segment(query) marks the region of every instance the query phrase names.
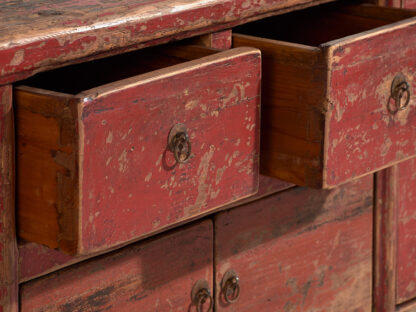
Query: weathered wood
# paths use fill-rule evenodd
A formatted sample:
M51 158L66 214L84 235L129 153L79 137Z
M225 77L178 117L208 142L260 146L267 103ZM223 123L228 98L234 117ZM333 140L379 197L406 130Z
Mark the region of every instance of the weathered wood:
M315 107L321 102L324 95L323 86L325 79L324 67L319 49L295 44L280 42L243 35L233 35L233 46L253 46L262 50L262 118L261 169L263 174L273 176L300 185L321 186L322 164L322 143L324 123L324 115Z
M17 170L18 226L19 236L30 240L33 235L37 236L36 240L52 248L74 249L77 245L78 219L77 201L78 187L78 172L77 159L78 149L76 143L76 126L77 112L73 102L71 105L72 96L39 89L21 88L15 94L17 152Z
M373 296L373 311L382 312L391 312L395 311L396 301L396 253L397 231L397 165L379 172L375 176L375 194L374 251L374 273Z
M87 259L87 256L72 256L62 252L36 243L23 242L18 245L19 255L19 282L22 283L58 270Z
M176 62L181 64L136 76L88 90L73 96L27 87L16 88L17 128L19 151L19 196L24 199L18 202L19 235L29 241L36 242L74 254L87 254L104 250L190 220L224 205L256 193L258 186L259 117L260 91L260 51L250 48L242 48L223 52L186 63L182 58L154 55L162 67ZM97 83L80 66L75 71L78 80L67 84L75 76L66 69L30 80L35 86L45 88L49 82L61 92L80 92L84 83ZM169 132L174 124L185 124L192 144L192 158L185 164L175 165L175 159L167 147ZM98 80L103 83L110 77L124 78L119 68L112 63L108 77L100 72ZM142 58L143 68L136 62L130 64L127 57L120 56L128 68L149 69L148 58ZM32 158L39 159L42 165L33 166ZM29 147L33 145L42 152L36 153ZM47 103L42 96L50 94L50 98ZM41 173L49 168L48 174Z
M416 152L416 109L414 91L416 84L412 77L416 69L416 60L410 56L416 54L416 18L404 19L416 15L414 12L371 6L347 6L331 4L268 19L245 26L235 31L244 33L232 35L234 47L248 45L261 49L263 56L263 72L262 109L264 113L262 121L261 169L263 173L300 185L328 188L381 169L414 156ZM404 74L410 86L410 104L406 109L393 114L389 112L392 81L398 73ZM384 49L387 41L390 49Z
M120 50L130 50L171 41L173 39L180 39L230 28L235 25L266 16L330 1L331 0L279 0L275 1L265 0L216 0L207 2L193 1L179 2L175 0L150 1L134 0L109 1L101 0L67 0L48 2L37 0L29 0L22 4L13 0L0 2L0 84L23 79L37 71L42 71L89 56L97 57L101 53L120 53Z
M206 47L220 49L230 49L232 45L232 30L231 29L218 32L211 33L206 35L200 36L192 40L194 44L197 44L202 45Z
M244 204L249 203L276 193L295 187L295 185L281 180L263 175L260 174L259 179L259 187L257 193L253 195L236 202L232 203L223 209L228 209L239 206Z
M416 299L416 160L411 160L403 162L397 166L397 201L397 227L393 227L392 230L397 229L397 258L396 262L397 268L397 303L400 304L412 299Z
M206 280L212 291L213 283L213 235L212 222L208 220L163 236L129 247L105 256L85 262L49 275L42 278L21 285L21 312L60 311L114 311L118 312L125 311L197 311L191 301L191 291L194 284L199 280Z
M371 311L372 253L372 232L373 176L368 176L332 190L315 190L304 188L295 188L219 214L215 217L216 311L364 311ZM225 273L232 269L239 275L241 292L238 301L232 304L226 304L221 289L221 281Z
M17 266L18 257L16 240L15 223L14 188L14 139L12 97L12 89L10 85L0 87L0 189L0 312L18 312L18 264Z
M71 256L62 252L34 243L25 242L18 245L19 251L19 281L24 282L32 279L41 276L84 260L101 254L107 251L102 251L95 254L90 254L86 256ZM259 188L257 193L244 199L220 208L222 210L241 205L245 203L251 202L278 192L294 187L294 185L280 180L261 175L259 177Z

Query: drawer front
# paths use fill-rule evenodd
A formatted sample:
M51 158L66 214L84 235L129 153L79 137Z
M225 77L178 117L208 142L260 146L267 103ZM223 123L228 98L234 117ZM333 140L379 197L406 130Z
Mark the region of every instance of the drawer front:
M136 83L99 91L98 97L91 99L87 96L81 110L81 147L83 156L80 165L82 169L81 194L81 250L88 251L119 243L166 226L198 215L208 210L254 193L258 186L258 173L260 65L260 56L257 51L249 50L244 52L232 51L224 56L209 57L209 61L197 63L162 74L156 79L149 78ZM184 124L192 147L191 159L185 164L176 164L172 153L166 149L169 132L176 124Z
M397 216L397 257L396 261L397 269L397 303L402 303L411 299L416 298L416 160L409 160L398 165L398 178L397 185L398 189L397 208L398 209Z
M82 263L31 282L26 283L21 286L21 311L27 312L54 311L69 311L73 312L90 311L150 311L188 311L188 308L195 308L192 303L191 296L193 286L200 280L208 281L208 285L212 290L213 276L212 264L213 236L212 225L211 221L205 221L196 225L191 226L144 243L133 245L108 255Z
M327 56L329 69L328 86L328 107L326 156L326 179L328 184L334 185L351 177L355 177L391 165L398 161L414 156L416 152L416 82L413 75L416 71L416 59L412 56L416 55L416 19L384 27L377 32L361 35L354 38L328 44ZM407 107L402 110L397 110L397 104L393 99L392 90L395 79L408 84L410 99Z
M219 214L215 219L216 311L364 311L371 311L372 250L372 177L369 176L330 191L296 188ZM240 293L235 303L227 303L225 298L228 276L232 271L239 276ZM236 293L230 285L228 300L232 302Z
M416 154L416 82L414 78L416 67L416 20L414 12L371 6L349 6L335 3L268 19L240 28L241 34L234 36L233 46L253 46L262 50L263 64L263 101L261 169L263 173L300 185L330 188L412 157Z
M36 105L18 111L20 123L19 168L19 229L21 237L75 254L86 254L100 251L150 234L192 218L255 193L258 187L260 83L260 51L250 48L226 51L98 87L74 96L65 96L44 91L42 96L33 97ZM46 183L36 183L43 174L34 171L29 146L39 143L42 153L39 157L49 188L39 186ZM41 122L54 131L41 128L44 140L60 142L47 150L41 145L50 144L30 137L32 132L24 127ZM33 107L47 107L48 113L32 114ZM28 98L20 89L16 97L21 102ZM64 120L58 112L65 111L69 117ZM52 110L52 101L61 108ZM53 113L58 116L56 121L48 115ZM48 226L38 228L39 222ZM34 116L43 115L38 120Z

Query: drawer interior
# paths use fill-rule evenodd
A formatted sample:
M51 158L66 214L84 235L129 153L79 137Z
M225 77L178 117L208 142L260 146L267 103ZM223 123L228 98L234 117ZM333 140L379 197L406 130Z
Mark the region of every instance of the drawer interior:
M208 48L195 46L174 44L169 44L126 53L110 57L64 67L38 74L19 83L23 85L46 90L74 95L87 90L120 80L189 61L190 60L206 56L219 51Z
M354 5L337 2L318 6L277 16L246 24L236 28L234 32L248 35L312 46L318 46L327 42L373 29L409 18L415 16L416 13L409 11L397 9L379 7L372 5Z

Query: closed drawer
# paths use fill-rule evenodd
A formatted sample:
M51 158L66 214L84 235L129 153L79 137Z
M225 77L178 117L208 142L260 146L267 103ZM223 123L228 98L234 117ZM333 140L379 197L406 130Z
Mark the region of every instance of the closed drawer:
M416 152L416 111L415 98L416 82L414 75L416 68L416 23L415 12L367 5L348 6L335 3L271 18L247 25L237 30L233 38L233 46L253 46L262 50L263 66L261 172L300 185L329 188L414 156Z
M199 292L197 287L204 286L212 292L213 280L213 232L211 220L203 222L156 239L124 248L109 255L85 262L36 280L22 284L20 288L20 311L25 312L56 311L69 311L73 312L90 311L141 311L145 312L162 311L197 311L192 296ZM209 300L201 308L208 309Z
M247 311L289 311L366 312L371 311L372 275L372 218L373 180L370 175L332 190L314 190L310 188L295 188L219 214L214 219L215 231L216 311L242 312ZM231 283L233 274L239 277L238 288Z
M256 192L258 187L260 52L252 48L238 48L190 61L183 57L173 56L175 48L161 47L61 69L34 77L15 89L17 140L18 233L21 238L74 254L85 254L102 250L159 231ZM191 56L203 54L198 47Z

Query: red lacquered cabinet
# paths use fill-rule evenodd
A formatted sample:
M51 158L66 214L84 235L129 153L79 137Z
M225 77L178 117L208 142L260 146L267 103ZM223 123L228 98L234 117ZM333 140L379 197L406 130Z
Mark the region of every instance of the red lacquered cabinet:
M416 312L416 79L416 13L413 1L381 0L376 4L336 0L229 0L193 1L159 0L21 1L5 0L0 6L0 312L144 311L151 312Z

